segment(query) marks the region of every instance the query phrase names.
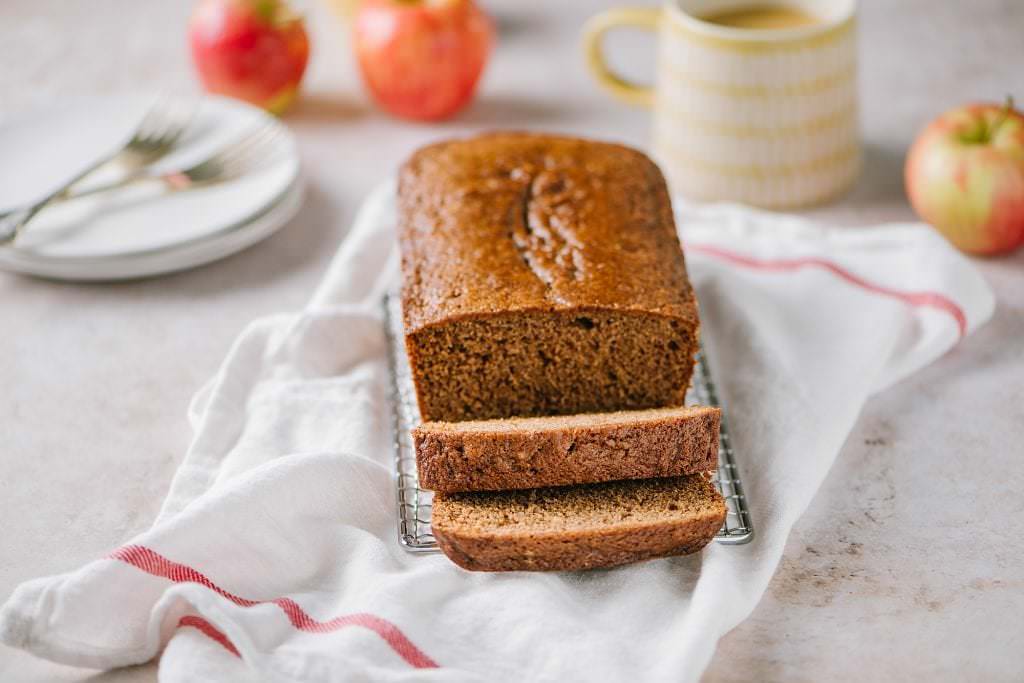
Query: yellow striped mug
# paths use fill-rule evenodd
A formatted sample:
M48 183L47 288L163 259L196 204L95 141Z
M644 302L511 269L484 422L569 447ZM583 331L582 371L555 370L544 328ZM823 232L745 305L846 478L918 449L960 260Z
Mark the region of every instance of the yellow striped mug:
M653 109L653 150L675 190L692 199L736 201L767 208L789 208L817 204L840 195L855 182L861 166L857 96L855 15L857 0L794 0L786 5L769 0L671 0L662 8L614 8L592 18L584 28L584 47L589 65L599 83L621 100ZM657 68L654 87L630 83L609 69L602 52L602 38L609 29L624 26L647 29L658 33ZM737 9L772 6L797 8L816 18L811 24L784 28L739 28L701 19Z

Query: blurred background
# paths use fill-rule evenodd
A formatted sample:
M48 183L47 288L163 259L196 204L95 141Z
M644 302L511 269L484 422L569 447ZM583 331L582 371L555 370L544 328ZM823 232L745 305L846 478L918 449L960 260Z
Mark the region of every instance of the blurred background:
M612 3L577 0L556 3L485 0L481 6L496 20L497 42L473 103L453 119L436 124L398 120L377 108L364 91L351 46L348 20L326 2L294 2L305 18L312 52L299 99L281 119L297 136L307 198L296 217L267 240L223 261L155 279L100 285L65 284L0 273L0 520L18 519L17 536L0 533L0 596L25 579L75 567L150 525L190 437L184 409L196 389L214 373L237 334L252 318L303 306L347 231L362 198L418 146L438 138L497 128L543 129L648 146L650 114L613 101L593 83L580 50L580 28L589 17ZM943 657L928 635L941 619L944 640L969 649L980 636L934 595L943 578L859 572L861 545L879 533L862 519L855 497L892 495L873 473L902 465L878 459L877 444L900 440L890 419L904 402L956 396L962 381L943 378L982 365L1012 368L1024 358L1000 340L1024 339L1024 252L978 263L1000 298L1000 311L992 322L949 357L871 404L811 510L798 524L777 577L753 617L722 641L709 680L826 678L856 669L865 652L899 679L900 672L922 674L920 656ZM836 202L804 213L845 226L916 219L905 197L902 175L905 152L922 126L945 110L972 100L1001 100L1008 92L1024 99L1024 1L863 0L860 4L859 43L860 95L865 167L856 188ZM147 0L4 0L0 5L0 120L65 97L157 89L184 94L201 92L185 40L192 2ZM638 80L650 80L654 69L654 43L647 34L624 30L609 36L607 52L614 67ZM0 647L0 680L82 680L86 675ZM971 390L1020 404L1022 396L987 373ZM920 605L883 600L899 582L918 580ZM890 527L913 533L917 525L911 505L892 504ZM99 675L88 680L152 680L154 668ZM898 537L874 544L878 564L900 556ZM857 623L856 647L846 646L842 632ZM93 487L104 490L103 497L65 495ZM890 630L872 629L871 622L885 613ZM842 619L819 615L822 606L842 610ZM918 465L957 470L958 462Z

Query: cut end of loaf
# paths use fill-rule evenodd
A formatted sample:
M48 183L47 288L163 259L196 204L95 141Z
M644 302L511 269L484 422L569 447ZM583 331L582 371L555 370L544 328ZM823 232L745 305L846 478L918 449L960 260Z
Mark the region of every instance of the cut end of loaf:
M418 379L416 386L421 416L428 421L458 421L523 416L560 415L682 405L692 375L698 333L696 320L619 310L523 311L471 317L419 329L408 335L406 341L413 373Z
M636 561L695 552L708 543L724 522L726 510L723 498L704 474L680 477L616 482L568 487L495 492L439 495L434 500L432 528L439 545L452 561L465 569L481 571L527 571L578 570L615 566Z
M649 426L676 420L694 419L721 413L717 407L692 405L655 408L550 416L499 418L454 422L424 422L414 430L419 433L500 434L514 433L534 434L571 429L592 430L605 428Z

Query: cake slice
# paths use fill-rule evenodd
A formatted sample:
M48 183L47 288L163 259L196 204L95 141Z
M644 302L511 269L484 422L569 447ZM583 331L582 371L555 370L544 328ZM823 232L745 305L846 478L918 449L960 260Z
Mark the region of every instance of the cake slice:
M676 476L714 470L717 465L720 410L712 407L692 406L563 416L501 419L463 422L427 422L413 430L420 486L441 493L535 488L630 479Z
M723 525L726 514L725 501L706 476L700 474L681 477L624 481L566 487L512 491L460 493L434 496L432 531L442 551L456 564L465 569L479 571L528 571L579 570L615 566L648 559L696 552L706 545Z

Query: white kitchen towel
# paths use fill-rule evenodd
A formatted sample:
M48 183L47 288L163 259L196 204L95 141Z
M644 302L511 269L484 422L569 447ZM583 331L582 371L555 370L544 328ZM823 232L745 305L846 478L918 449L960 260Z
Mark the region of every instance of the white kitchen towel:
M700 300L705 342L727 412L757 531L755 541L742 547L712 544L701 554L588 573L474 574L457 568L440 555L410 555L398 546L381 297L393 276L395 259L393 186L387 184L370 196L320 287L304 311L257 320L241 334L217 375L198 393L189 411L196 435L154 528L75 572L28 582L17 589L0 612L0 635L5 642L67 664L103 668L146 662L160 654L161 681L301 680L685 681L700 677L720 637L746 617L758 602L780 558L788 532L817 490L868 397L938 357L991 316L994 297L973 266L924 225L893 225L839 231L734 206L678 207L689 267Z

